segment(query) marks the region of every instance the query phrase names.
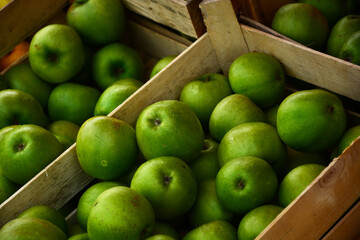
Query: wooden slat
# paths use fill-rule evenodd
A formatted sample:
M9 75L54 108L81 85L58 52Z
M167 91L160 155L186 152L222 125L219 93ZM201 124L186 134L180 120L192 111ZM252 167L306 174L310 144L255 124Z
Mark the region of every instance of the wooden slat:
M329 232L321 239L324 240L337 240L341 239L352 240L359 240L360 238L360 202L358 202Z
M0 12L0 21L2 25L0 28L0 58L6 54L10 51L19 43L25 39L58 12L64 8L68 2L67 0L51 0L53 1L45 0L14 0L4 8Z

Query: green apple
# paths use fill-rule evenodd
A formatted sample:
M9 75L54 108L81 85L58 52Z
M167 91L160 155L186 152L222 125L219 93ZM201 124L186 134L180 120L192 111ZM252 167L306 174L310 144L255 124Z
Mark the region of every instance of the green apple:
M280 206L285 207L289 205L295 198L299 196L310 183L325 169L325 166L317 164L306 164L295 168L287 174L281 182L279 186L278 199Z
M59 24L50 24L37 31L30 42L29 51L29 61L32 69L39 77L45 81L56 84L68 81L81 71L85 61L85 56L82 41L77 32L70 26Z
M134 78L142 81L144 76L144 64L142 59L135 50L128 46L121 43L113 43L105 46L99 49L95 54L93 60L93 73L94 79L96 83L100 88L104 90L115 82L122 79L130 78Z
M355 12L355 4L354 0L301 0L297 2L305 3L311 5L315 7L323 13L327 20L329 24L329 26L333 26L334 25L343 17L347 15Z
M208 180L204 180L198 183L198 191L197 198L192 208L187 213L190 225L193 227L197 227L203 224L213 221L218 220L222 220L231 222L234 218L234 213L224 207L220 202L217 196L216 191L215 182L215 178Z
M360 30L351 35L344 43L340 50L339 57L340 58L355 64L360 65Z
M80 127L76 124L72 122L64 120L61 120L53 122L48 126L48 130L54 134L54 135L59 141L62 145L64 150L68 149L70 146L76 142L77 133L78 133Z
M251 122L247 123L243 123L233 128L224 136L219 145L218 154L218 160L221 167L227 162L235 158L246 156L253 156L258 157L268 162L274 169L276 173L280 175L285 168L287 154L285 146L281 140L275 128L269 124L260 122Z
M55 240L68 240L67 236L56 226L48 221L42 219L36 218L16 218L5 224L0 230L0 239L3 240L50 240L48 239Z
M135 165L139 152L136 140L135 129L127 123L121 120L112 117L102 116L89 118L80 128L77 136L76 145L76 150L79 163L86 173L95 178L106 180L114 179L124 175Z
M120 85L133 86L138 88L143 87L141 86L145 83L141 81L133 78L124 78L126 79L122 79L117 81L112 84L113 85L119 84Z
M78 202L77 209L77 220L81 227L86 230L87 228L87 223L90 210L96 201L97 197L103 192L106 190L116 186L120 186L124 185L119 182L111 181L105 181L103 182L99 182L94 184L85 190L84 192L81 196Z
M278 9L274 16L272 21L271 28L280 33L304 45L313 49L321 51L325 49L328 36L329 32L329 25L327 20L323 13L315 7L311 5L303 3L290 3L284 5Z
M3 171L4 175L12 181L19 184L24 184L28 181L44 168L62 153L63 149L61 144L51 132L39 126L31 124L25 124L15 128L6 134L0 142L0 165Z
M50 222L59 228L67 235L68 233L68 226L66 221L62 214L57 210L54 208L44 205L35 205L33 206L28 208L18 215L17 218L39 218Z
M194 173L197 180L198 181L210 179L215 179L216 176L220 168L217 157L218 146L219 144L215 141L211 139L205 139L204 142L204 146L200 153L199 157L193 161L189 164L190 167Z
M159 157L147 161L140 166L135 173L132 179L130 187L148 199L154 209L156 219L163 220L173 219L186 213L192 206L196 200L197 192L197 183L194 174L188 165L181 159L174 157Z
M89 240L88 235L87 233L80 233L82 234L77 234L70 237L68 240Z
M109 0L105 1L101 0L74 0L67 11L66 18L68 24L76 30L85 42L96 45L106 45L118 41L121 37L125 29L125 15L122 1L116 0Z
M190 106L197 116L205 129L208 128L210 116L213 110L218 103L224 98L231 94L232 94L228 79L224 75L216 73L209 74L205 74L191 81L185 85L181 91L179 100Z
M136 123L136 135L140 151L147 160L162 156L172 156L177 157L189 163L198 157L204 145L204 133L200 122L196 115L189 106L182 102L177 100L163 100L150 105L141 111Z
M346 40L354 33L360 30L360 15L356 15L352 14L344 17L339 20L334 26L331 30L327 41L327 47L326 52L331 55L337 57L339 57L341 49Z
M113 84L105 89L100 96L96 104L94 111L94 115L96 116L103 115L107 115L111 113L114 109L122 103L128 98L135 92L138 90L138 87L127 85L117 84Z
M358 137L360 136L360 125L356 125L346 130L343 135L338 142L337 153L338 156L342 154L345 149Z
M179 234L174 227L169 224L170 223L156 221L155 226L153 233L155 235L161 235L161 234L169 236L176 240L180 240L180 238Z
M151 235L154 229L155 223L155 215L152 206L146 198L134 190L130 188L122 186L118 186L106 190L98 196L95 203L92 207L89 214L87 226L89 239L94 240L104 240L133 239L143 239Z
M278 109L277 118L277 128L280 137L286 145L296 150L304 152L320 152L334 146L344 132L346 125L346 113L342 103L337 96L325 90L319 89L312 89L310 90L306 90L298 91L290 95L283 100Z
M146 240L176 240L172 237L167 235L161 234L156 234L158 235L153 235L145 239Z
M7 133L18 126L20 125L9 125L11 126L7 126L0 129L0 143L1 141Z
M229 79L230 85L234 93L242 94L250 98L255 104L261 108L267 108L278 102L282 96L285 88L285 72L280 62L271 55L259 52L249 52L251 53L244 54L240 56L231 63L229 70Z
M221 204L230 211L237 214L245 214L255 208L268 203L275 197L278 189L278 180L274 170L265 160L251 156L242 157L236 158L226 163L220 170L216 178L215 187L216 185L216 193Z
M8 85L12 89L16 89L21 90L28 93L34 97L41 105L45 110L47 105L49 96L53 88L51 84L40 79L33 71L30 66L29 62L23 62L12 67L5 73L4 78Z
M231 129L242 123L249 122L267 122L267 118L263 110L258 107L250 98L242 94L233 94L226 97L219 102L216 106L211 114L209 124L209 129L211 136L220 142L226 133Z
M43 127L47 127L49 120L47 116L44 112L39 102L31 95L23 91L14 89L9 89L0 91L0 128L11 125L31 124L35 124Z
M282 212L283 208L279 206L273 205L263 205L252 210L245 215L240 222L238 228L238 240L252 240L256 238L277 216L279 214Z
M89 86L68 82L70 83L65 83L59 84L54 88L49 97L48 106L48 114L51 120L51 121L66 120L74 123L80 126L85 121L89 118L94 116L94 110L97 102L100 96L100 91L95 88Z
M236 230L233 225L226 221L222 221L218 220L217 221L213 221L202 225L189 231L182 239L183 240L233 240L237 240L237 235Z
M286 166L284 173L285 175L293 169L301 165L312 163L316 163L325 166L327 166L329 161L328 160L328 155L323 152L308 153L304 152L300 152L293 149L289 147L287 147L288 156Z
M11 181L6 177L3 174L1 168L0 169L0 205L6 200L20 188L20 186Z
M267 117L269 123L276 128L277 128L277 112L280 105L281 104L276 104L271 107L267 109L265 113Z
M164 68L172 61L176 58L176 55L168 55L170 56L166 56L160 59L153 67L150 74L150 78L154 77L154 76Z

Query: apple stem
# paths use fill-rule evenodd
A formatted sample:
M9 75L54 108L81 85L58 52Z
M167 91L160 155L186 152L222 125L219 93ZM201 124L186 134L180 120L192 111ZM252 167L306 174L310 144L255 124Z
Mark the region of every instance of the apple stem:
M237 183L237 188L242 189L245 187L245 183L241 180L240 179Z
M157 118L154 120L155 125L158 126L161 124L161 120Z
M19 152L23 150L25 148L25 144L21 143L20 143L17 148Z
M164 180L164 184L167 185L169 185L172 179L170 176L165 176L163 180Z
M327 110L331 115L334 111L334 107L333 106L329 106L327 109Z
M210 75L207 75L205 82L208 82L210 79Z

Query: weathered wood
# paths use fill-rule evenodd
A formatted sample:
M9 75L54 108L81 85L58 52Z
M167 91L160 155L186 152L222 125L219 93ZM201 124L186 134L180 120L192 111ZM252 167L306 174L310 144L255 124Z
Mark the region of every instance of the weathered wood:
M360 221L360 202L359 202L332 228L322 239L323 240L335 240L344 239L353 240L360 239L360 227L359 229Z
M67 0L51 0L53 1L45 0L17 0L13 1L0 11L0 22L2 23L2 27L0 27L0 58L12 50L16 45L31 35L34 31L40 27L47 21L64 8L68 2Z

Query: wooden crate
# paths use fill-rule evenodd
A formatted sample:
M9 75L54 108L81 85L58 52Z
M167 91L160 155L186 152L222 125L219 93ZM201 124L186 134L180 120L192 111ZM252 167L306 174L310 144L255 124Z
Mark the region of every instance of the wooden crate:
M360 76L360 67L312 50L239 23L233 10L230 0L204 0L200 5L208 32L202 35L198 40L185 50L171 63L113 111L110 115L134 125L139 114L144 108L155 102L166 99L178 99L182 88L191 80L203 74L222 71L226 74L229 66L239 55L252 51L264 52L272 55L281 61L288 75L292 76L358 101L360 100L359 92L360 86L358 76ZM311 240L320 239L360 196L360 160L360 139L357 139L342 155L332 161L329 165L298 198L293 201L263 232L257 239L301 239ZM69 199L82 189L91 179L83 172L77 160L76 151L76 143L10 198L0 206L0 225L4 224L18 213L27 207L36 204L45 204L59 208Z

